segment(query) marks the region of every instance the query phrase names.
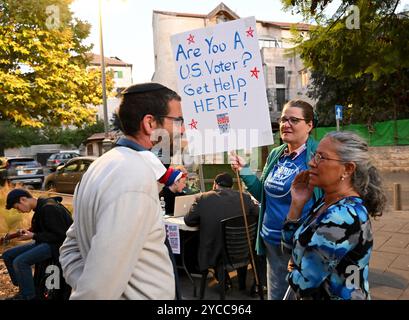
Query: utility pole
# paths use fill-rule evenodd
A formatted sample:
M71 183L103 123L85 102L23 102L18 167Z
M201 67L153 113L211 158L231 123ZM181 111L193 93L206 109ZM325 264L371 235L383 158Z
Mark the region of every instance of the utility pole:
M102 82L102 87L103 103L104 125L104 139L102 143L103 147L103 154L112 148L112 143L108 135L108 114L107 107L106 84L105 61L104 56L103 41L102 18L102 0L99 0L99 29L100 51L101 64Z

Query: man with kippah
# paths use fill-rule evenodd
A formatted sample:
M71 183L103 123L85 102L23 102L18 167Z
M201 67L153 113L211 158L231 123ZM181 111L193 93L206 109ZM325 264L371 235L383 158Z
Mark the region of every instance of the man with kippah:
M73 289L70 299L175 299L175 278L171 258L165 243L166 232L163 223L158 194L157 182L167 170L150 149L160 141L170 141L169 149L171 153L174 136L183 134L184 130L180 98L175 92L157 83L134 84L125 90L119 108L118 114L124 137L118 140L115 147L94 161L84 175L74 194L74 222L60 251L60 260L66 281ZM160 135L169 135L164 139L156 139L158 131Z

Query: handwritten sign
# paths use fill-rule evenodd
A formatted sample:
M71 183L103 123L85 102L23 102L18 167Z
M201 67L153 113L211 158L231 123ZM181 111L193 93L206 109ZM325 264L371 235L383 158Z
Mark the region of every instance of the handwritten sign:
M180 254L180 236L179 229L178 225L173 224L165 223L166 235L173 253L176 254Z
M207 28L194 30L174 35L171 40L176 70L179 93L182 97L182 108L185 124L189 150L190 155L212 154L232 150L244 149L273 144L273 139L262 65L256 32L256 22L254 17L250 17L220 24Z

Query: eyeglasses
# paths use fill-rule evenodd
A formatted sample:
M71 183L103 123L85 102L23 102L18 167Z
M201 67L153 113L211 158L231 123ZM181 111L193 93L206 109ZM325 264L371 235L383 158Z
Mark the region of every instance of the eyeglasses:
M176 122L181 126L182 126L184 122L184 118L183 117L179 117L165 116L159 116L159 118L166 118L171 119L171 120Z
M330 158L325 157L318 153L313 153L312 155L312 159L314 159L314 162L318 165L321 161L322 160L331 160L340 162L344 162L343 160Z
M278 117L278 122L282 124L283 124L288 121L291 125L296 125L302 120L306 121L305 120L304 118L293 117L289 117L283 116L279 118Z

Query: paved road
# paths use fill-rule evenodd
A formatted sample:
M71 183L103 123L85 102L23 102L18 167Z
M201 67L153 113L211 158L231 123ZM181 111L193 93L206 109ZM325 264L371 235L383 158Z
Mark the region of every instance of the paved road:
M374 248L370 264L370 273L369 277L371 294L373 300L409 300L409 210L403 211L387 211L383 216L372 222L374 234ZM240 292L238 291L237 278L233 278L233 290L227 293L226 300L249 300L258 299L249 295L249 290ZM181 279L183 295L185 299L194 299L192 285L182 273ZM207 289L205 299L219 300L219 296L215 280L209 280L209 285ZM247 282L250 289L253 277L249 276ZM195 280L198 287L200 284L200 278L196 276Z
M370 263L370 284L372 299L398 300L397 299L409 300L409 210L403 211L389 211L372 224L374 232L374 249Z
M372 299L398 300L397 299L409 300L409 210L399 211L388 210L384 215L376 220L372 220L372 226L374 233L374 248L370 263L370 271L369 280ZM253 280L250 269L248 275L248 291L238 291L237 278L233 278L233 290L227 293L226 299L230 300L243 299L257 299L249 295L249 289ZM185 299L194 299L192 286L187 277L181 274L181 280L183 295ZM206 290L206 299L219 299L216 281L210 279L208 288ZM63 195L66 204L70 204L72 200L72 195ZM198 275L195 279L198 289L200 284L200 278Z

